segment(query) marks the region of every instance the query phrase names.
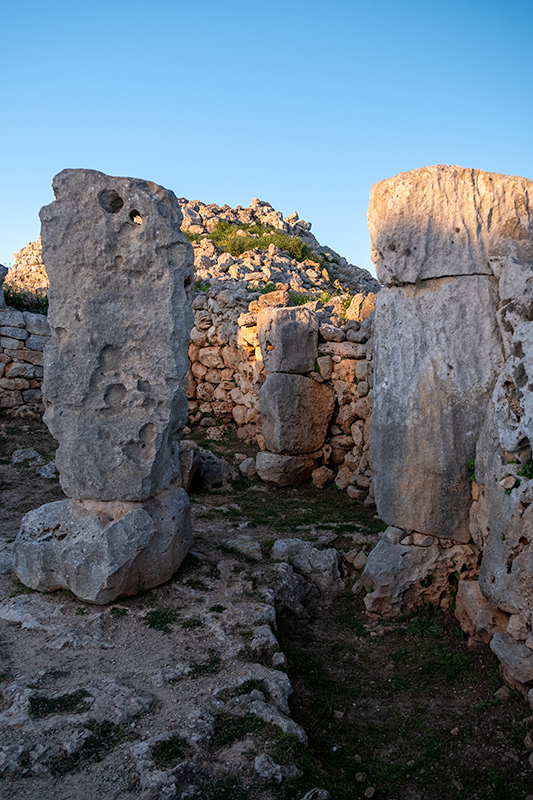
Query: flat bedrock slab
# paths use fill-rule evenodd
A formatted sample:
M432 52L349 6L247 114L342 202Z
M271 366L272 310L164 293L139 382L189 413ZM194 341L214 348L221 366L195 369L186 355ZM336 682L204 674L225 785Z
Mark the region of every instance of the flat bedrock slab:
M272 483L279 486L288 486L306 482L310 478L311 474L317 463L316 459L309 456L285 455L267 452L258 452L256 459L256 468L259 476L265 483Z
M81 600L101 604L156 586L168 580L181 564L189 549L192 540L189 498L182 488L171 487L150 501L139 503L64 500L46 504L28 513L23 519L15 544L15 573L25 585L40 591L53 591L63 587L69 589Z
M498 267L491 262L504 254L533 255L533 216L531 206L533 184L529 179L452 166L436 165L403 173L374 185L370 197L368 223L372 240L372 256L380 283L391 285L447 276L482 274L496 274Z
M265 309L259 312L257 319L257 333L266 372L306 373L313 370L318 353L317 347L319 326L317 317L307 308L295 307L297 308L281 308Z
M306 376L283 373L271 373L261 388L259 395L262 424L262 433L268 450L277 453L284 452L292 454L312 453L323 445L335 402L335 397L331 388Z
M425 281L422 285L383 289L378 293L375 323L375 361L372 424L372 444L375 494L378 513L390 525L465 542L469 541L469 509L471 501L471 485L465 467L475 454L476 445L485 417L488 399L503 361L501 339L496 320L497 298L494 279L481 275Z
M193 249L180 229L182 215L175 195L154 183L128 178L114 178L92 170L65 170L54 178L55 201L41 210L43 258L50 281L49 293L51 338L45 349L43 394L46 408L45 421L59 444L56 460L63 489L70 498L141 501L166 488L179 474L179 434L186 420L187 404L180 386L187 369L187 351L192 323Z

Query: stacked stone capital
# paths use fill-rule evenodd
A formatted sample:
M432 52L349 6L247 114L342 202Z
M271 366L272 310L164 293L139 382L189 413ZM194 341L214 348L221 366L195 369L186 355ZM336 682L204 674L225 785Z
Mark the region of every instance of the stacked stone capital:
M192 324L193 250L181 229L182 214L174 193L144 180L111 177L92 170L65 170L54 178L55 201L41 210L43 258L50 283L48 295L51 338L44 351L44 419L59 444L56 459L61 485L69 500L49 504L29 513L24 519L16 542L17 574L25 584L44 591L66 586L82 599L101 603L166 581L180 564L190 544L189 502L180 485L180 435L187 417L187 402L180 386L187 371L187 351Z

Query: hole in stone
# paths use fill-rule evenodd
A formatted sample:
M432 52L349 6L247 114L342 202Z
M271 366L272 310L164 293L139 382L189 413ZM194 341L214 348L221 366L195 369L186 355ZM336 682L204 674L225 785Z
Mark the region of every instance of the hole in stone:
M102 190L97 197L99 205L108 213L116 213L120 211L124 205L124 201L116 191L112 190Z
M104 395L104 401L107 406L111 407L115 407L122 404L127 395L126 387L122 384L117 383L111 384L106 388Z
M191 276L187 276L185 279L184 284L184 288L186 288L190 286L192 282L192 280Z
M142 218L140 214L137 210L134 209L130 211L129 217L131 221L138 225L142 224Z

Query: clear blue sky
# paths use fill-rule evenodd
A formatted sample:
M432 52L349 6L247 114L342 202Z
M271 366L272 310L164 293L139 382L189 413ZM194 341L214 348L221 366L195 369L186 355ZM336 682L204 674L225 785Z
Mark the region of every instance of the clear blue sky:
M87 3L32 0L2 1L0 12L2 43L0 151L2 181L0 196L0 263L11 264L14 252L39 235L38 209L52 200L51 178L64 167L82 167L153 180L190 199L247 206L256 195L287 215L296 209L302 218L312 221L314 235L360 266L371 268L366 212L371 184L396 173L435 163L450 163L533 178L533 80L532 76L533 4L530 0L375 0L371 3L357 0L245 2L241 1L97 0Z

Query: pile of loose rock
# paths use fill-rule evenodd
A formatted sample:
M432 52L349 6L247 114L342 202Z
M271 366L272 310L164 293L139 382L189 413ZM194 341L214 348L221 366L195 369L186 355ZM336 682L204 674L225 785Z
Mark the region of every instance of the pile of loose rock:
M4 286L16 291L39 296L46 295L48 288L48 277L42 259L42 253L41 236L37 240L28 244L15 254L15 261L4 282Z

